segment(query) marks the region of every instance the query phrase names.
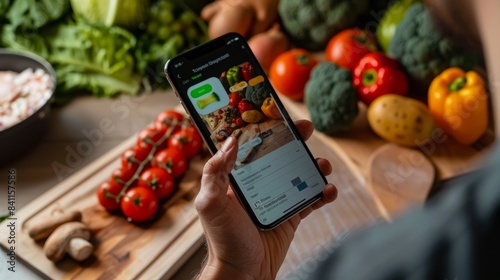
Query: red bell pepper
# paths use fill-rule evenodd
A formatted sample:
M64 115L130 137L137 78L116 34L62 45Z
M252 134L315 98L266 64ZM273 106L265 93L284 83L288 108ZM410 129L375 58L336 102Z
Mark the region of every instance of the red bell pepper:
M242 67L242 72L244 80L247 82L253 77L253 67L250 63L246 62Z
M229 98L230 100L229 104L234 107L237 107L239 103L242 99L239 92L233 92L229 94Z
M238 103L238 109L240 114L244 114L242 113L249 110L253 110L254 108L252 103L244 99Z
M359 97L361 101L368 105L379 96L386 94L392 94L405 95L408 90L408 82L404 73L399 69L397 61L380 52L374 52L366 55L360 60L355 69L353 75L353 83L358 92Z

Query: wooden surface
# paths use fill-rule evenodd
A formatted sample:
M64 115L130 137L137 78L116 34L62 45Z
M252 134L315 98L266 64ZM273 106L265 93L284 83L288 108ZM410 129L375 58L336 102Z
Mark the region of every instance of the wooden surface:
M174 195L163 204L158 220L140 225L130 223L121 215L109 213L98 204L95 194L96 186L109 179L112 170L120 166L120 155L129 148L135 145L136 135L132 137L72 177L56 186L21 210L17 215L21 229L16 236L19 248L16 254L31 266L45 275L55 279L134 279L140 276L145 279L152 279L154 275L164 275L180 265L179 260L186 260L193 248L201 244L201 232L196 225L190 232L191 225L197 220L197 213L193 206L193 198L197 192L201 176L201 171L208 156L207 152L192 159L189 163L189 169L180 182ZM49 217L54 209L77 210L82 211L82 220L90 229L92 233L91 241L96 249L91 258L80 263L68 258L54 264L45 257L42 249L43 243L36 243L27 234L30 224L37 220ZM4 227L0 231L0 235L7 236L8 229ZM7 246L6 240L0 240L2 246Z
M63 186L83 184L70 174L90 173L89 178L98 177L101 170L94 167L107 162L99 156L114 147L148 124L161 111L172 106L178 102L172 94L159 93L138 99L97 99L90 97L80 98L77 102L56 110L55 114L51 114L51 132L40 146L25 158L2 169L4 175L8 168L15 168L18 173L17 206L22 209L15 214L20 224L24 224L24 208L30 209L33 204L47 203L53 200L53 195L71 197L82 192L70 188L54 193L54 187L50 192L44 193L65 178ZM328 176L328 180L336 184L339 190L339 197L337 201L315 212L301 223L279 275L279 279L289 279L294 276L299 279L305 279L322 258L324 251L331 252L335 246L335 241L342 240L358 228L370 225L384 219L370 192L366 187L366 179L368 159L373 151L386 143L371 132L361 112L353 129L334 138L317 132L308 144L314 155L329 159L333 166L333 174ZM142 260L148 269L138 272L137 277L141 279L190 279L198 268L206 250L199 246L203 243L201 226L195 218L176 239L186 246L170 246L153 260ZM482 159L482 154L471 148L464 148L449 140L434 150L429 148L431 161L437 168L439 177L444 178L470 170ZM65 163L69 147L74 149L84 139L83 130L89 131L99 127L99 121L108 117L116 127L113 133L105 134L103 142L94 146L93 153L84 157L79 164L69 166L71 170L63 174L56 174L50 163L57 162ZM304 106L283 98L283 102L295 119L309 118ZM23 242L17 248L18 257L41 245ZM21 279L35 279L37 274L20 272L15 275L30 275ZM181 200L181 208L191 202L188 197ZM26 270L24 263L18 261L17 270ZM19 228L18 239L22 235L26 228ZM5 201L0 201L0 209L6 209ZM122 253L127 248L123 246L115 249ZM0 271L0 277L10 275L5 271ZM176 273L183 262L187 263ZM50 262L47 269L54 269ZM4 236L4 226L0 236ZM196 257L190 257L194 251ZM46 214L42 208L40 213Z

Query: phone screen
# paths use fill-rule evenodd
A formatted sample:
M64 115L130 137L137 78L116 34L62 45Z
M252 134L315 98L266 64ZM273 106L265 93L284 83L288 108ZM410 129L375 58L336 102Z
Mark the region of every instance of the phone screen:
M242 203L256 225L263 229L271 229L316 200L321 196L326 180L319 170L316 163L296 129L267 78L243 37L235 33L231 33L171 59L165 66L165 72L176 93L201 133L205 141L213 153L222 146L228 137L233 136L238 140L239 148L236 163L230 175L231 182Z

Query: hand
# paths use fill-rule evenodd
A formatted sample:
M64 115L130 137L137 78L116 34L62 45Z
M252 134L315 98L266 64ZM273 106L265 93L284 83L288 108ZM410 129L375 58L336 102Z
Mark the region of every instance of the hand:
M296 230L301 221L314 210L336 199L338 190L331 184L326 185L321 199L277 227L269 231L261 231L257 229L229 186L229 180L228 176L236 161L238 147L236 139L229 137L223 147L208 161L204 167L200 191L195 200L195 205L202 223L206 238L208 250L208 258L199 279L274 279L283 262ZM312 124L308 121L296 121L296 125L302 136L306 140L311 136L313 129ZM332 170L330 163L324 159L316 159L322 172L326 175L330 174Z
M278 15L278 0L255 0L251 1L245 0L218 0L205 6L201 12L201 17L205 20L209 22L209 34L210 38L214 38L230 32L237 32L244 36L249 37L268 30L277 19Z

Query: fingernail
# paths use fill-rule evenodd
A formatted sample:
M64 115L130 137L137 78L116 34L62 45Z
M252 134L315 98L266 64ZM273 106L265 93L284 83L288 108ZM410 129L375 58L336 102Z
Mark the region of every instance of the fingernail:
M223 145L221 149L223 152L227 152L228 151L232 148L234 144L234 139L235 141L234 137L228 137Z

